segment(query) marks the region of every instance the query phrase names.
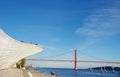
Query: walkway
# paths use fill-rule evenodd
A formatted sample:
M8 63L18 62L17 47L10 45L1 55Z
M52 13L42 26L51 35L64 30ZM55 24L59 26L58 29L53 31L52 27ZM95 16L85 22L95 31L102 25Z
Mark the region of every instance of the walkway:
M38 71L28 70L24 70L13 68L10 69L0 70L0 77L56 77L51 75L50 75L42 73L36 72Z

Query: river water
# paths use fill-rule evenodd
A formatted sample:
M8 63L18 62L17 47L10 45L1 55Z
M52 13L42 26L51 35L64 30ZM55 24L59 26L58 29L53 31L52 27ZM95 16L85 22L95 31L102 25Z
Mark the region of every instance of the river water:
M54 72L57 76L58 77L120 77L120 70L118 71L117 69L116 73L112 73L114 72L111 70L107 70L106 74L104 71L104 73L100 71L102 70L98 69L94 69L91 71L88 69L78 69L75 71L74 69L62 68L38 68L38 67L33 70L35 70L43 72L49 74L52 72Z

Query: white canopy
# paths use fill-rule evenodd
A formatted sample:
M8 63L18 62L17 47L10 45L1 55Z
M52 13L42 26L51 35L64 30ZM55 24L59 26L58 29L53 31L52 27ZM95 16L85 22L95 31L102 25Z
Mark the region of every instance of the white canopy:
M42 51L43 49L43 48L37 45L31 44L26 43L15 40L10 37L0 29L0 69L10 68L11 67L15 64L21 59L28 56L35 54Z

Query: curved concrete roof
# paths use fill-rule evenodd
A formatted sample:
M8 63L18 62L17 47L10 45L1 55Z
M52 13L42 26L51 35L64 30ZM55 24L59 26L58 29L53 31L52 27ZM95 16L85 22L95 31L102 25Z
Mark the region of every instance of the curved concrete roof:
M43 49L43 48L37 45L26 43L15 40L14 39L10 37L0 29L0 69L10 68L15 64L21 59L25 57L27 57L31 55L35 54L42 51Z

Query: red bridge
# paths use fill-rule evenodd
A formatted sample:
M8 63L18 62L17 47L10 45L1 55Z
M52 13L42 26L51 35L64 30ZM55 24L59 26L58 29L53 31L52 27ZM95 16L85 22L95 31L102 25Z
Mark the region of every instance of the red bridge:
M76 70L77 67L77 64L78 62L81 62L81 63L106 63L106 64L120 64L120 62L106 61L101 59L100 60L102 60L102 61L77 60L77 50L74 51L74 60L55 60L55 59L27 59L28 61L50 61L50 62L74 62L74 68ZM94 56L88 55L88 54L84 54L85 55L92 57ZM63 54L59 54L59 55L63 55ZM57 57L58 55L56 55ZM94 58L96 58L95 56ZM51 56L54 57L54 56ZM64 54L66 54L64 53ZM83 53L82 53L83 54ZM98 59L98 58L97 59Z

